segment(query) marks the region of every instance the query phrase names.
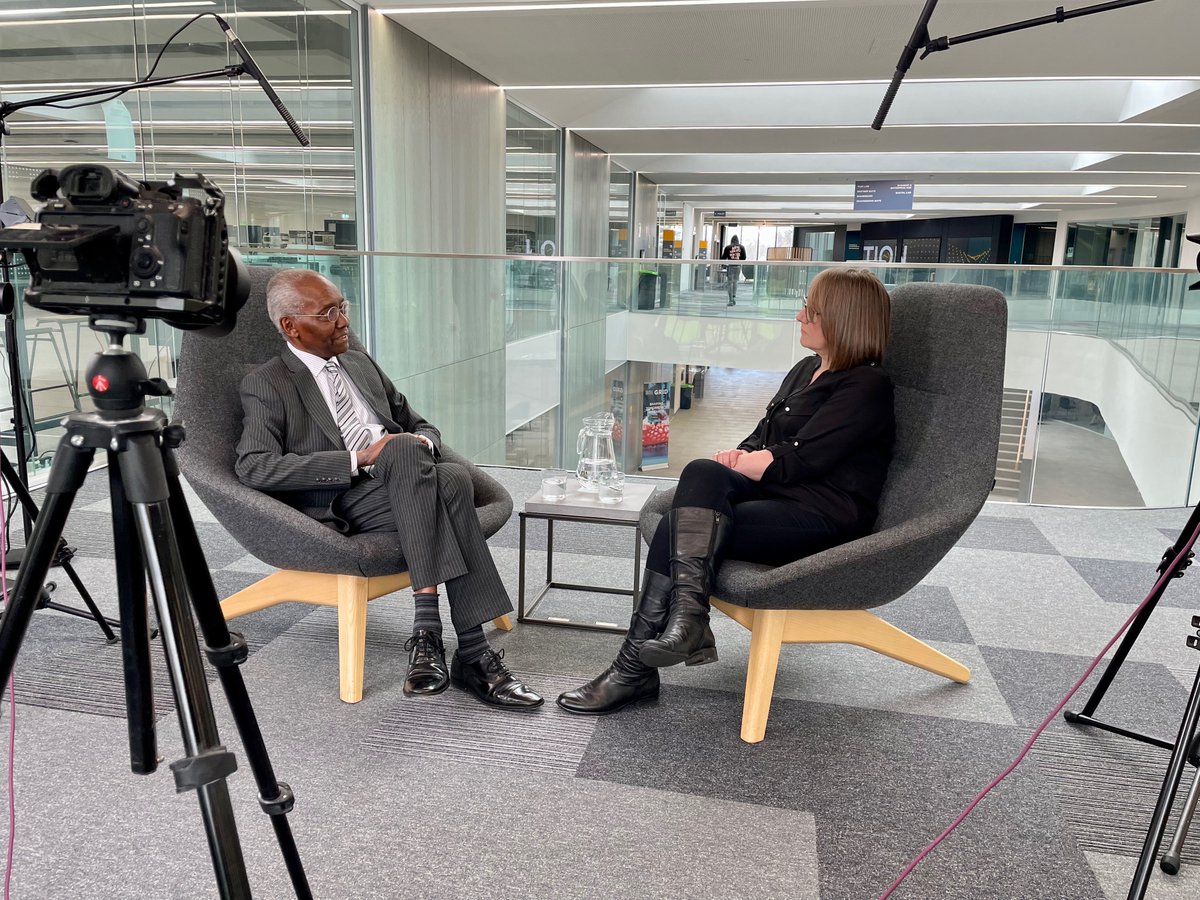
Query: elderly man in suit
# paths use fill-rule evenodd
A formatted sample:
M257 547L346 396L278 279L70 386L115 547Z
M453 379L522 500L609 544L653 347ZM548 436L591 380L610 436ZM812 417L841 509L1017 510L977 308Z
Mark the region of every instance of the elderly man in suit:
M272 495L344 533L393 531L409 566L416 605L413 634L405 646L410 654L404 692L411 695L436 695L452 683L490 705L524 711L542 705L543 699L515 678L486 640L481 624L513 610L475 515L471 477L463 466L440 460L440 432L419 415L366 353L350 350L346 301L333 283L316 272L298 269L280 272L271 279L267 293L268 313L287 342L280 355L248 374L241 385L243 432L237 450L236 472L244 484ZM445 584L458 646L449 669L446 663L438 601L438 585Z

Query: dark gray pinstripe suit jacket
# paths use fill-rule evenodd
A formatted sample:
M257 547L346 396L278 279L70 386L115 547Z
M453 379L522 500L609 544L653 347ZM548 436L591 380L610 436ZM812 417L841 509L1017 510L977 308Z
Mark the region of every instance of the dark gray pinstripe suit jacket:
M280 355L247 374L239 388L244 412L242 434L237 449L236 474L245 485L266 492L310 516L345 531L347 524L331 510L335 499L356 482L341 433L310 371L287 347ZM389 433L417 433L427 436L440 451L440 432L413 409L366 352L348 350L337 358Z

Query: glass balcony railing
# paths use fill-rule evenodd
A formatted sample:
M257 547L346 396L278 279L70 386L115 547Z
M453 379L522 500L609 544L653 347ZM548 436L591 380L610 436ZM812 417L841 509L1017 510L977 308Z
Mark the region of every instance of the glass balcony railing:
M737 275L736 305L729 305L729 271L713 261L435 255L274 250L244 253L248 265L313 268L330 277L352 304L352 326L396 384L456 449L483 463L538 466L574 465L574 435L583 416L610 408L621 422L619 450L626 472L638 472L644 460L640 429L650 385L666 396L667 412L675 414L668 468L655 473L674 474L693 456L707 455L705 420L736 429L744 416L752 428L778 379L801 352L793 320L815 275L830 264L770 261L743 266ZM994 266L868 265L890 288L914 281L994 286L1007 297L1010 321L1003 445L998 463L996 499L1103 506L1188 506L1200 498L1200 481L1194 471L1200 389L1200 293L1186 290L1195 276L1185 271ZM62 414L90 406L82 375L99 342L82 318L50 315L21 305L17 315L21 392L37 441L24 447L35 472L52 460ZM173 380L181 333L154 320L133 344L152 374ZM5 452L15 453L10 398L0 395ZM763 398L725 402L737 384L754 384Z

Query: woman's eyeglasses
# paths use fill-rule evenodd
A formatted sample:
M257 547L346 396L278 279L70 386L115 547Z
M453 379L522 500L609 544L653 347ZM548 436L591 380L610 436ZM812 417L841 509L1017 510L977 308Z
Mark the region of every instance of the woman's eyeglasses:
M294 314L293 317L312 317L325 319L331 323L335 323L340 316L345 316L348 321L350 306L348 302L344 302L337 306L331 307L323 313L315 314Z
M806 317L810 322L820 318L821 315L819 311L812 309L809 304L809 299L806 295L802 300L802 310L805 314Z

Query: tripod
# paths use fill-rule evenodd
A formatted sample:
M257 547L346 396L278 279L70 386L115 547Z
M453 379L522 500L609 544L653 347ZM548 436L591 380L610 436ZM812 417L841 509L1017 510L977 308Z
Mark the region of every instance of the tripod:
M1197 505L1173 546L1164 553L1157 570L1161 574L1147 600L1134 619L1110 662L1081 712L1066 711L1063 716L1068 722L1095 727L1148 744L1173 751L1128 894L1129 900L1139 900L1145 896L1152 868L1167 827L1167 821L1187 762L1198 769L1196 781L1189 793L1176 835L1162 861L1162 869L1170 874L1178 874L1180 853L1195 807L1200 798L1200 738L1197 734L1197 725L1200 721L1200 665L1198 668L1176 739L1173 743L1141 733L1121 728L1094 718L1096 710L1170 581L1184 576L1194 557L1193 546L1200 537L1200 505ZM1200 651L1200 634L1187 636L1187 647ZM1200 629L1200 614L1192 617L1191 627Z
M235 757L221 745L193 622L193 612L204 636L207 656L217 670L258 787L261 807L271 820L297 897L312 897L287 817L295 802L289 786L277 781L238 666L249 656L244 638L228 631L181 486L174 451L183 438L182 426L168 425L163 411L144 408L146 395L166 396L170 391L162 379L149 379L141 360L123 347L124 336L144 332L144 320L94 314L90 327L109 335L109 348L95 357L87 372L88 388L97 412L68 415L50 475L45 506L37 519L7 614L0 625L0 685L10 674L76 493L83 484L96 450L107 451L114 536L131 765L133 772L147 775L157 768L146 587L149 580L187 756L171 764L177 791L196 790L221 898L243 899L251 894L226 779L238 766Z

